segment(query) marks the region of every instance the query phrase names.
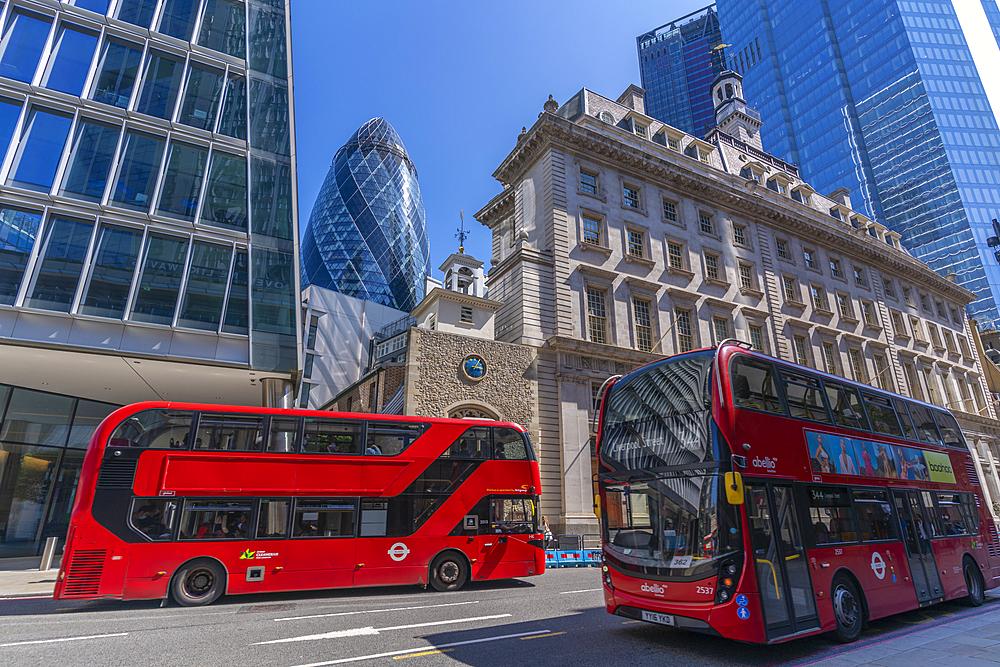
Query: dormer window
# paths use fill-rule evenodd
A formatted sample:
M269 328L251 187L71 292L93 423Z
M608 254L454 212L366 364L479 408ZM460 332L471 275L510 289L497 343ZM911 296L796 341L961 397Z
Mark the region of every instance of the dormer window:
M801 184L792 188L791 193L792 198L797 201L808 206L811 205L811 196L812 190L807 184Z
M633 125L635 134L644 138L648 138L648 131L647 126L639 123L634 122Z
M600 113L599 117L601 121L610 124L615 125L615 120L611 113L605 111Z

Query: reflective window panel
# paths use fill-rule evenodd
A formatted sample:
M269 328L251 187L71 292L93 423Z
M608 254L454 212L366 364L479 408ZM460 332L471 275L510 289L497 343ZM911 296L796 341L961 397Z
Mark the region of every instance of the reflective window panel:
M109 4L109 0L71 0L71 3L76 7L89 10L102 15L106 14Z
M74 398L14 387L0 434L0 441L35 444L62 447L66 443Z
M112 198L112 203L127 208L138 210L149 210L150 200L154 190L164 148L164 141L150 136L133 133L127 133L119 161L120 165Z
M81 314L119 319L123 316L133 279L141 243L142 235L140 231L106 227L101 227L90 280L79 310Z
M182 62L170 56L151 52L147 56L143 83L135 108L138 112L169 120L172 116L184 68Z
M41 83L44 87L77 96L81 95L98 39L98 34L79 27L63 23L59 28L46 71Z
M86 448L102 420L118 407L114 405L80 399L77 404L69 434L68 447Z
M249 51L249 65L252 70L273 76L280 79L287 79L287 45L285 31L285 19L283 6L280 13L256 6L252 6L250 10Z
M34 245L42 215L4 208L0 210L0 304L10 305L14 303L20 286L28 258Z
M8 18L0 45L0 76L23 82L30 82L33 76L47 38L50 27L50 19L16 8Z
M157 0L120 0L118 12L116 17L120 20L145 28L149 28L151 24L156 7Z
M229 289L229 297L222 329L224 333L248 335L248 292L247 253L243 251L237 251L235 259Z
M208 156L207 150L186 144L173 142L170 147L166 170L158 206L158 212L174 217L186 219L193 219L197 211L197 205Z
M253 247L254 302L253 315L253 327L255 331L295 335L295 304L292 254L262 247Z
M49 508L48 517L39 539L39 547L49 537L58 537L64 540L68 530L70 515L85 453L79 450L66 450L62 454L58 470L54 475L54 481L50 494L51 498Z
M223 304L232 254L232 248L199 243L194 243L188 281L178 322L179 326L213 331L217 331L222 317Z
M136 321L147 322L170 325L172 322L187 255L188 240L169 237L150 236L147 241L142 273L130 319Z
M291 172L290 165L275 162L252 156L251 163L251 216L253 233L288 240L293 239Z
M198 41L198 45L240 58L245 58L245 21L243 4L229 0L205 0L203 8L201 28Z
M92 98L96 101L123 108L127 108L132 94L142 57L142 49L138 46L109 40L104 43L98 68L98 74Z
M275 153L290 155L289 115L288 94L287 87L258 79L251 79L250 88L250 142L252 147Z
M200 0L165 0L160 23L157 31L185 41L190 41L197 17Z
M6 443L0 444L0 480L3 480L4 500L0 505L0 529L4 538L0 543L0 557L27 556L38 553L38 534L43 522L45 509L51 487L51 481L64 450L60 448L18 445Z
M59 194L94 202L101 202L117 146L120 132L118 127L111 127L86 119L81 119L76 130L65 176Z
M222 93L224 78L223 71L193 65L189 68L187 85L178 120L181 123L213 132Z
M47 223L41 253L42 259L38 268L24 305L30 307L65 312L70 311L79 281L93 228L93 223L57 218L53 218Z
M0 98L0 156L5 155L8 148L22 110L20 102L4 98Z
M201 215L201 221L209 225L235 229L243 232L247 232L247 166L244 158L224 153L213 152L208 186L205 193L205 199Z
M30 110L10 172L13 175L8 178L9 185L47 193L51 187L62 151L72 122L71 116L41 108L35 107Z
M246 140L246 115L247 111L246 96L246 83L244 79L231 77L227 82L225 97L218 129L218 133L242 140Z

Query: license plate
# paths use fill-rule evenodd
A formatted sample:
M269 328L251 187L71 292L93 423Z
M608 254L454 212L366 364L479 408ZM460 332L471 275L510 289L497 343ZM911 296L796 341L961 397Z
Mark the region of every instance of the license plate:
M642 620L645 621L671 626L675 626L675 619L673 615L653 612L642 610Z

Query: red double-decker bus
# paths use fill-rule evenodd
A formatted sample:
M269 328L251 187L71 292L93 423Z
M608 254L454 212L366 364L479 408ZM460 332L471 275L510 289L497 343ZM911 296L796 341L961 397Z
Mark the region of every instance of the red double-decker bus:
M598 441L599 465L598 481L604 542L604 591L607 610L612 614L753 642L777 642L832 630L842 642L856 640L868 620L963 596L973 605L982 604L985 590L1000 585L1000 547L995 526L983 506L974 464L955 418L942 408L752 352L747 345L728 340L717 348L681 354L648 365L610 383L603 395Z
M466 581L529 576L544 573L543 537L538 531L539 468L526 432L517 424L479 420L441 419L189 404L147 402L124 407L106 417L92 438L84 462L54 595L56 599L105 597L132 600L172 597L184 606L209 604L221 595L361 586L428 584L438 590L458 590Z

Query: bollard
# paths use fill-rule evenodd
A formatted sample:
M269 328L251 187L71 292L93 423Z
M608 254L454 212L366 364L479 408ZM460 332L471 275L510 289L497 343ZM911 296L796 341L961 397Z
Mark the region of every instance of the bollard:
M39 568L40 571L46 571L52 569L52 563L53 563L58 542L58 537L48 537L46 541Z

